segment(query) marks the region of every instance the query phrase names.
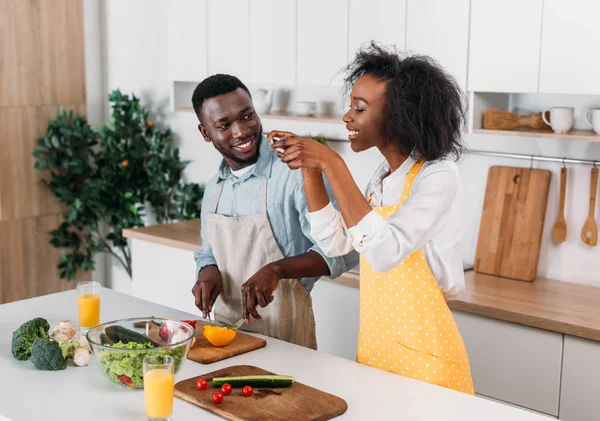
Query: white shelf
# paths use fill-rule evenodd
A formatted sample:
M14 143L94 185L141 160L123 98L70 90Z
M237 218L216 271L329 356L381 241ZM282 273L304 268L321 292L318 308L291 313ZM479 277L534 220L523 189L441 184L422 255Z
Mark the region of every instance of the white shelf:
M496 135L521 137L542 138L546 138L566 140L580 140L592 142L600 142L600 135L597 135L593 130L587 130L575 129L563 134L556 133L552 131L548 131L528 129L506 130L474 129L472 133L479 134Z

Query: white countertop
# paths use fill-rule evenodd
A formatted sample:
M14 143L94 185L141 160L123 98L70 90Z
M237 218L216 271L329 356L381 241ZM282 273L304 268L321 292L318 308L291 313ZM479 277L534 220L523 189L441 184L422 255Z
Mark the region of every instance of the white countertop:
M346 399L349 410L337 420L368 420L503 421L548 421L546 417L477 397L471 396L396 375L327 354L314 351L266 337L268 342L265 348L209 365L203 365L187 360L176 378L175 382L232 365L245 364L257 366L276 373L294 376L298 381ZM52 326L62 319L76 320L77 310L75 291L69 291L23 301L0 305L0 420L4 415L13 421L30 420L100 420L104 421L145 420L143 391L125 389L109 382L96 366L82 368L69 366L64 371L48 372L36 370L30 361L16 361L11 354L11 334L20 324L34 317L45 317ZM105 321L129 317L155 316L188 319L195 316L106 289L103 290L101 316ZM175 398L173 420L217 420L222 418L177 398Z

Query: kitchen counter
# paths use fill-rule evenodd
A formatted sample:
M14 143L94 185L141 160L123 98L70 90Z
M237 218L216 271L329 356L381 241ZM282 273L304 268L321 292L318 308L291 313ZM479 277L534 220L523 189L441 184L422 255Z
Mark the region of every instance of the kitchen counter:
M187 360L175 380L179 381L204 373L232 365L245 364L254 365L276 373L293 375L298 381L346 399L349 407L347 413L337 419L343 420L394 419L410 420L465 421L544 421L546 417L481 398L467 395L393 374L330 355L269 338L265 348L213 364L204 366ZM16 361L10 353L11 333L22 323L34 317L46 317L52 326L62 319L76 320L77 308L75 290L56 294L0 305L0 372L2 376L2 392L0 396L0 414L14 421L27 420L89 420L116 421L144 419L144 397L142 391L125 389L110 383L96 366L82 368L69 366L66 370L55 372L37 371L30 361ZM189 319L192 315L104 288L102 292L102 321L150 315ZM214 420L222 419L176 397L173 416L176 421L196 419Z
M451 309L579 337L600 342L600 288L579 284L539 278L532 282L524 282L467 271L465 275L466 279L466 291L448 302ZM163 245L195 251L200 247L200 220L192 220L177 223L124 230L125 237L157 243ZM327 281L355 288L359 287L359 274L351 271L334 280L322 278Z

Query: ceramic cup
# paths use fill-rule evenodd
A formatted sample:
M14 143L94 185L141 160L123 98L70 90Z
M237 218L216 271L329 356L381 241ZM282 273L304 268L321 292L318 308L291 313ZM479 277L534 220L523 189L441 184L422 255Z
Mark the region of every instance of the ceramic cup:
M568 107L553 107L552 109L546 110L542 113L542 117L545 123L552 127L554 132L559 133L566 133L572 128L574 120L574 108ZM550 113L550 120L549 122L545 114Z
M598 109L593 109L587 112L585 116L585 119L587 125L593 129L596 134L600 135L600 108L596 108Z
M334 107L334 103L331 101L319 101L316 107L316 111L317 115L328 116L333 114Z
M294 105L294 112L296 115L303 116L309 116L314 114L316 110L316 103L312 101L297 101Z
M286 89L281 88L277 88L273 90L271 111L275 113L281 113L286 111L287 109L290 95L290 91Z

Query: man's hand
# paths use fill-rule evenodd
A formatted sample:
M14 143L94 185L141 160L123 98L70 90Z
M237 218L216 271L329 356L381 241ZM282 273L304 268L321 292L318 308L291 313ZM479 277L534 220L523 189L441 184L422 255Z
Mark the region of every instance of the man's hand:
M203 317L206 318L211 311L216 300L222 289L222 278L219 269L215 266L205 266L200 272L197 280L192 290L195 297L195 306L203 312Z
M261 269L256 273L246 282L242 286L243 316L246 322L249 323L251 314L257 320L262 319L255 307L259 305L264 308L274 300L273 294L276 289L281 278L273 265L267 265Z

